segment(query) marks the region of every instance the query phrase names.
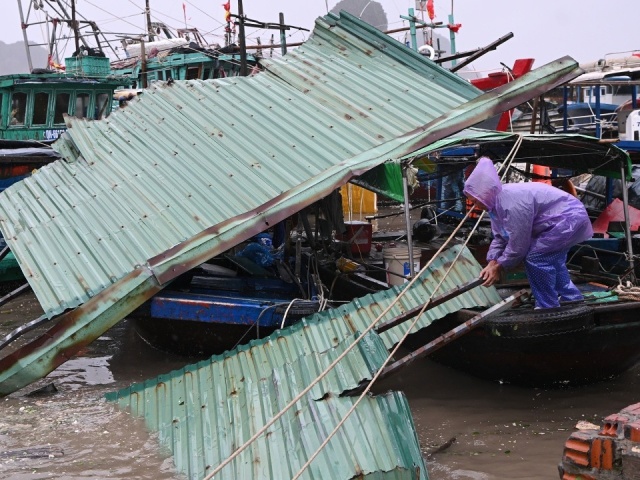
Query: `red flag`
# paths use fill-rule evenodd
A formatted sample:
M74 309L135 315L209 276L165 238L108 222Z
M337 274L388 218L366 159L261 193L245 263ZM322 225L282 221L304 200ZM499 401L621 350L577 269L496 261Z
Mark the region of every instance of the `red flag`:
M426 7L428 15L429 18L433 21L435 17L434 2L434 0L427 0L427 4Z
M228 24L231 20L231 13L230 9L231 9L230 1L229 1L222 5L225 11L225 20Z

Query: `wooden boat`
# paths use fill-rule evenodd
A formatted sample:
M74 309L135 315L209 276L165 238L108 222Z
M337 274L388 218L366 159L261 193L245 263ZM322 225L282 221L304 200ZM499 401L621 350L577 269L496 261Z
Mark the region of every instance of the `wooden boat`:
M206 79L213 79L237 76L240 74L240 50L236 44L225 47L207 44L196 28L178 29L176 34L163 24L152 24L153 30L164 32L164 38L150 42L146 42L141 50L142 41L134 43L126 43L125 47L128 58L112 62L110 67L113 74L130 76L135 79L136 87L145 88L157 81ZM253 68L256 64L256 58L252 55L247 55L247 68Z
M113 91L131 84L127 77L110 75L108 58L83 56L67 58L67 72L39 69L35 73L4 75L0 77L0 96L2 100L0 111L0 141L4 141L4 147L16 145L8 141L32 142L30 146L40 146L49 144L58 138L66 129L64 116L68 115L80 118L99 119L107 117L113 108ZM15 146L20 147L28 146L23 143Z
M209 356L222 353L250 340L265 337L277 329L290 325L304 317L311 315L320 309L321 303L316 299L303 299L299 287L294 283L288 283L268 270L239 257L225 255L227 265L235 263L239 271L213 264L205 264L179 279L170 287L161 292L131 314L129 318L133 320L137 333L150 345L161 350L187 356Z
M547 386L586 383L602 380L620 373L640 361L640 297L635 292L635 278L640 272L636 263L629 263L638 244L637 238L638 221L630 217L626 195L623 201L618 200L620 215L599 229L601 238L591 239L570 253L570 267L576 284L585 294L585 302L547 310L534 310L532 302L494 318L488 318L483 325L432 353L430 357L438 362L489 380L526 385ZM580 165L564 157L556 144L555 159L540 154L547 149L542 145L545 137L532 136L531 149L524 145L519 153L525 158L536 158L536 163L550 167L582 171L586 168L610 178L621 177L610 164L608 173L601 170L604 164L593 158ZM471 145L477 156L490 151L495 161L504 161L513 144L509 140L500 147L499 142L473 135L428 148L432 166L456 160L444 158L443 151L454 151L456 146ZM471 310L461 310L412 335L408 341L413 349L425 344L461 325L478 312ZM517 270L504 276L498 288L502 296L506 298L514 289L528 286L524 270ZM476 234L473 247L480 262L485 262L487 240ZM629 177L631 164L622 160L621 166L625 179ZM629 280L631 291L622 288ZM622 187L625 192L628 184L624 180ZM518 153L512 160L518 162ZM468 156L458 162L468 161ZM607 271L600 269L605 264Z
M558 386L583 384L606 379L625 371L640 361L640 302L628 301L608 300L592 300L580 305L569 305L554 309L534 311L532 305L526 305L494 318L489 318L481 328L476 329L432 354L433 360L488 380L530 386ZM462 323L477 313L473 311L461 311L450 318L446 318L418 333L411 340L412 345L425 343Z

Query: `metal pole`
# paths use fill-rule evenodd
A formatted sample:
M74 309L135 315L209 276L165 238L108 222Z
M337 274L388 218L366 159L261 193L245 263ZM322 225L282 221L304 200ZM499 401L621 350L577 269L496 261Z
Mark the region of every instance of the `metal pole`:
M418 51L417 43L416 26L415 20L414 17L414 10L413 8L409 8L408 12L408 16L412 19L409 21L410 27L411 48L415 51Z
M455 32L450 28L450 37L451 49L451 53L453 56L456 52ZM448 16L449 24L449 25L453 26L454 24L453 5L453 1L452 4L452 13ZM451 63L453 67L454 66L455 66L457 62L455 58Z
M282 55L284 56L287 52L286 38L286 34L284 18L284 15L281 11L279 14L280 29L281 51Z
M24 45L26 50L28 64L30 73L33 69L32 62L26 29L27 27L25 23L21 0L18 0L18 5L20 17L23 36Z
M140 87L144 89L148 88L147 64L146 53L146 47L145 43L144 38L141 38L140 43L140 73L141 85Z
M520 290L504 300L480 313L472 318L443 334L435 339L384 368L378 377L378 381L384 379L417 360L427 356L485 323L487 319L509 309L514 306L520 304L525 296L529 294L528 290ZM352 396L360 393L367 388L368 383L363 383L353 389L343 392L344 395Z
M563 132L567 133L568 127L568 114L567 110L569 95L569 88L566 84L563 88Z
M414 317L418 314L425 312L442 304L449 300L458 296L482 284L485 281L479 277L437 297L431 298L426 304L421 305L403 313L384 323L375 329L376 333L380 334Z
M532 111L532 115L530 125L530 134L534 134L536 129L537 122L537 118L539 107L540 98L539 97L535 97L533 106Z
M627 248L629 259L629 267L633 273L634 271L634 263L633 254L632 239L630 227L629 207L628 200L628 193L626 179L626 170L625 166L626 162L623 161L621 165L621 186L622 190L623 204L625 223L625 234L627 242Z
M245 33L243 2L243 0L238 0L238 7L239 29L239 35L240 53L241 57L240 62L240 76L247 76L247 55Z
M410 168L409 164L404 164L402 167L403 193L404 199L404 205L406 229L406 233L407 237L409 258L410 270L410 277L413 278L415 274L413 245L412 240L412 229L410 215L410 209L408 188L407 169Z
M601 124L600 122L601 118L601 102L600 89L600 85L593 87L595 90L595 137L600 139L602 135Z

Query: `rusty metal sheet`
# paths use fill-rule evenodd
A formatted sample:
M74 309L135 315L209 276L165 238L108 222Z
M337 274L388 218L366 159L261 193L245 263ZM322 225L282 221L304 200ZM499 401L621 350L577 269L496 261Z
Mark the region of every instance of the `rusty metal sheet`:
M108 399L144 419L149 428L159 432L160 442L171 450L178 469L190 478L198 479L211 472L300 393L345 351L381 312L396 301L402 285L368 296L336 309L318 313L270 336L201 362L107 395ZM249 448L222 470L215 478L271 478L268 472L278 471L277 478L292 478L353 404L356 399L340 396L371 378L381 368L391 346L408 328L402 324L381 335L370 332L318 383L286 414ZM367 398L302 478L353 478L361 472L365 475L384 472L392 478L426 478L427 473L421 461L420 449L406 399L401 394L391 393L384 396ZM451 286L477 278L480 268L468 250L456 247L449 250L426 271L384 318L389 319L422 303L430 297L448 267L453 264L449 280L440 287L443 293ZM419 328L462 307L498 303L500 298L494 288L476 288L438 306L423 315ZM452 264L459 252L463 260Z
M569 76L572 63L568 58L512 81L500 96L483 96L483 101L459 107L479 94L475 88L355 18L345 15L320 18L311 39L293 55L267 62L265 72L250 78L235 78L218 81L188 81L156 86L104 121L68 120L69 129L55 146L64 157L0 194L0 228L47 315L51 316L82 305L78 313L64 315L84 326L79 330L69 323L57 331L54 341L27 344L21 354L34 359L16 382L10 381L21 363L18 358L0 363L0 388L5 392L39 378L64 361L55 349L62 348L69 355L140 305L173 278L291 215L367 170L490 116L516 98L537 95L541 89ZM152 275L133 288L126 279L139 269ZM453 110L460 116L437 118Z
M0 360L0 395L6 395L42 377L55 368L120 320L130 308L129 303L140 298L144 301L159 290L148 270L140 269L124 283L119 282L101 296L62 316L56 325L41 337ZM346 305L314 315L311 319L329 319L322 328L327 328L327 336L337 341L364 329L388 306L394 304L385 317L380 320L381 324L421 305L433 294L445 293L478 277L481 268L468 249L457 246L443 252L405 293L400 301L395 301L405 287L401 285L358 299ZM493 305L501 300L494 287L488 288L476 288L424 313L417 324L415 330L429 326L434 320L464 308ZM408 322L381 333L381 337L388 349L396 344L408 329ZM442 276L451 267L451 272L438 291L434 291ZM123 296L117 288L132 292L136 295ZM113 302L113 298L123 298L118 302Z

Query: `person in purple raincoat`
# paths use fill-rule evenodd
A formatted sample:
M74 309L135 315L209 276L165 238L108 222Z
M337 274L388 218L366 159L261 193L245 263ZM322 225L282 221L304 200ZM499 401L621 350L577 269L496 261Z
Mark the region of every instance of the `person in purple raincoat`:
M492 161L483 156L465 183L464 193L478 208L488 211L491 221L493 237L487 256L488 265L480 272L484 287L498 282L502 270L512 269L523 261L537 308L557 308L561 301L575 301L583 298L581 293L571 280L566 265L567 254L571 247L592 237L593 233L590 220L584 206L577 198L550 185L535 182L502 184Z

